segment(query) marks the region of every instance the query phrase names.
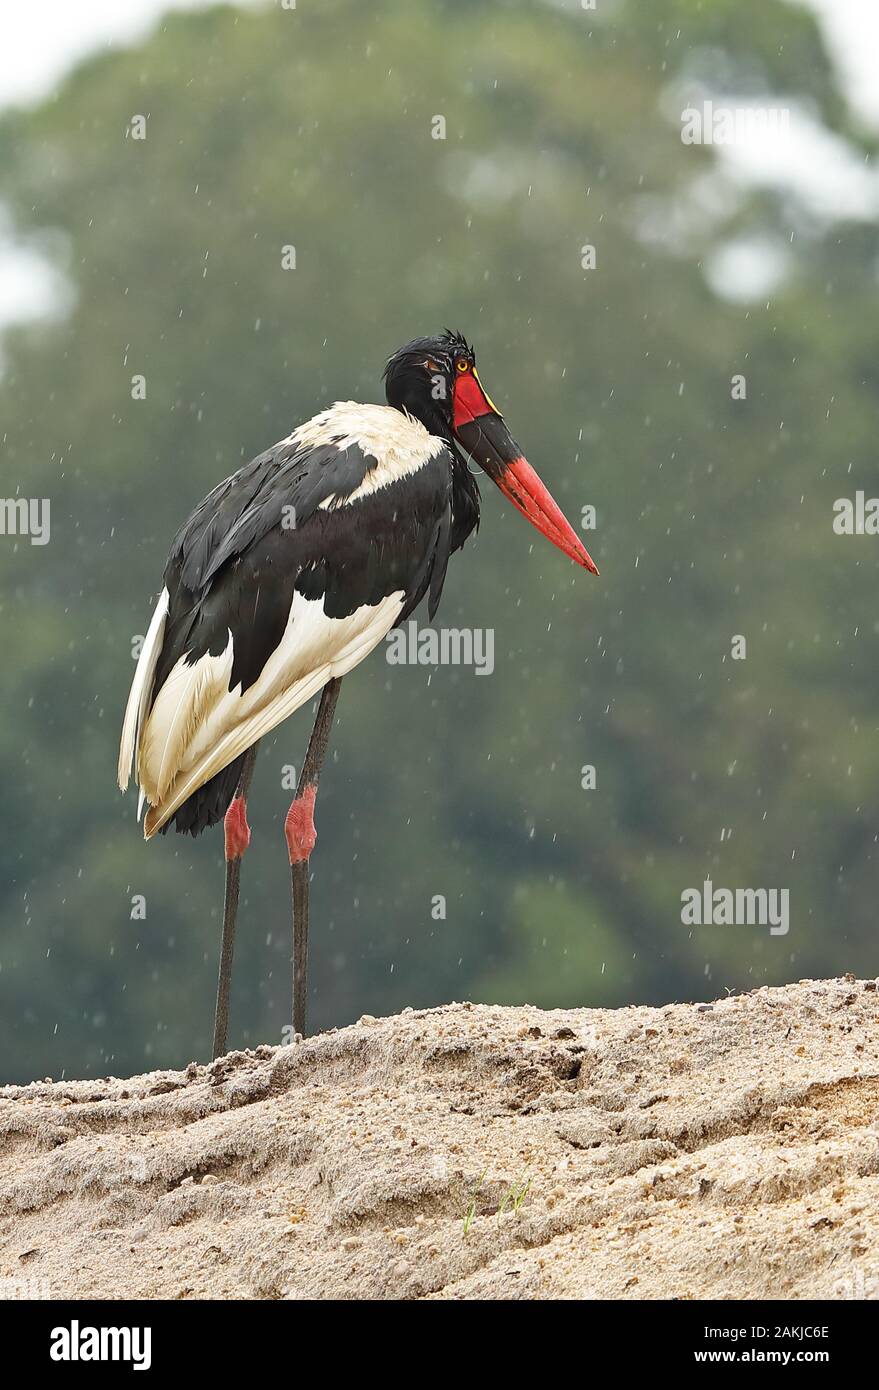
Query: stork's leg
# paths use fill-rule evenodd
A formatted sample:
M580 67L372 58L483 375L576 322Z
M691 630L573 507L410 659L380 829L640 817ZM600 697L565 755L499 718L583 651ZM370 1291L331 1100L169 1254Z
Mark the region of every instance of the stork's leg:
M241 861L250 841L250 830L246 816L246 800L253 772L258 746L257 742L246 751L235 797L228 809L224 821L225 856L226 866L223 929L219 969L212 1055L214 1059L226 1053L230 989L240 885Z
M296 792L285 821L285 831L291 868L293 916L293 1031L304 1036L306 1019L308 932L309 918L309 857L316 841L313 815L320 772L326 751L341 683L341 677L329 681L324 687Z

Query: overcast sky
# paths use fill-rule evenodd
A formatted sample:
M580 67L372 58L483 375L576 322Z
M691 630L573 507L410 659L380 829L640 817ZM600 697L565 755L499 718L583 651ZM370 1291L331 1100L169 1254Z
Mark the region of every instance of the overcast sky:
M60 79L83 57L98 50L129 45L148 32L160 15L171 10L206 8L213 0L3 0L0 21L0 104L31 102L49 95Z

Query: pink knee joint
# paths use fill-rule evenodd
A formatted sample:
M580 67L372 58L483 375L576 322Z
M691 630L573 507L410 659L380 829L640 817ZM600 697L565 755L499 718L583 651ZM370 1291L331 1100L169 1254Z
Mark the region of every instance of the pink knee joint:
M244 798L236 796L230 805L224 820L225 850L226 862L241 858L249 846L251 834L246 815L246 802Z
M285 820L285 833L291 865L308 860L316 842L316 832L313 818L317 789L316 785L309 785L291 804Z

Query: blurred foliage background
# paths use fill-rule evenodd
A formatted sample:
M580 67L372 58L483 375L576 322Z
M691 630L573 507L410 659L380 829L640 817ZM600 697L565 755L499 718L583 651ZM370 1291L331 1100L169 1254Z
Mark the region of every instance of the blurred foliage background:
M780 0L599 0L598 8L495 0L321 0L320 5L169 16L138 47L85 62L50 103L5 114L0 125L0 194L15 228L58 264L73 291L70 312L4 336L0 412L5 496L51 498L51 544L1 538L0 1065L3 1080L126 1072L208 1056L222 897L222 835L142 842L133 796L119 797L113 776L134 638L145 630L173 531L213 483L334 398L380 400L383 360L403 340L450 325L475 340L483 378L531 460L574 521L593 504L598 528L585 538L603 573L594 581L537 538L486 481L481 534L452 563L437 623L495 628L495 673L388 666L380 650L343 685L332 757L321 786L312 904L312 1027L459 998L562 1006L658 1002L849 970L876 975L877 538L833 535L832 501L876 483L877 223L818 216L778 189L730 183L716 148L682 144L679 114L692 93L800 103L867 157L873 142L852 123L810 13ZM236 960L231 1042L279 1041L289 1018L289 908L281 769L302 759L312 712L305 708L265 743L257 768ZM790 888L791 931L680 924L680 892L710 876L717 885ZM739 302L716 293L705 270L719 246L745 236L784 253L785 278L770 295ZM747 660L729 659L733 635L747 637ZM146 400L131 399L133 374L146 376ZM145 115L147 139L130 138L133 115ZM582 245L596 246L596 269L582 269ZM746 375L747 399L731 399L736 373ZM583 765L596 766L597 788L581 788ZM297 269L282 270L282 246L293 244ZM446 116L446 140L431 138L434 115ZM133 896L145 896L146 919L132 919Z

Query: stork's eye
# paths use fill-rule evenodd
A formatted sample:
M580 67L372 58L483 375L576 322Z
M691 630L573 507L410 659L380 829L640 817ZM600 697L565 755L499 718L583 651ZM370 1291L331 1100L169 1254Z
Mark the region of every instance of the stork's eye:
M456 369L459 373L463 373L469 370L469 363L464 359L458 359L456 362Z

